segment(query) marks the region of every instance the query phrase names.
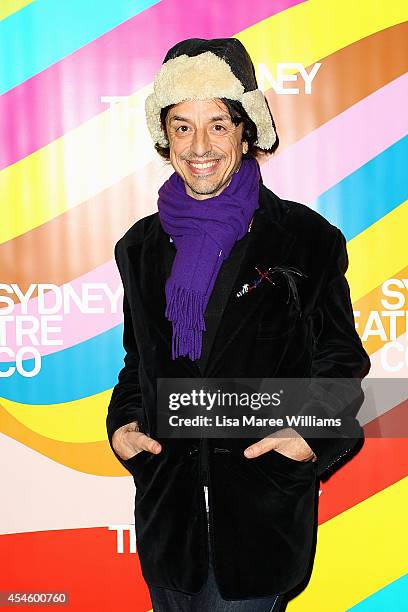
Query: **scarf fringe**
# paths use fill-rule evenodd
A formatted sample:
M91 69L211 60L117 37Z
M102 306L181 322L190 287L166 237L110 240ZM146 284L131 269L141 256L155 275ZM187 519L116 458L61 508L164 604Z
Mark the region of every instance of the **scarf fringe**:
M200 355L202 346L202 332L206 330L204 317L205 301L204 293L181 286L177 286L173 285L170 290L170 294L165 313L166 317L173 322L172 358L188 355L193 360L198 359Z
M202 330L187 329L180 327L176 324L173 324L172 349L172 358L174 359L180 356L187 356L194 361L200 358L202 347Z

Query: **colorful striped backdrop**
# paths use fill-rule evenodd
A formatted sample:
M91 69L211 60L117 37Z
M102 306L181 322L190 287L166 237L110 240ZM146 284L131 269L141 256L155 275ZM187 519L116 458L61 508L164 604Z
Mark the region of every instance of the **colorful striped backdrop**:
M113 245L137 219L156 210L157 189L171 170L154 152L144 121L144 101L168 48L185 37L238 37L246 46L256 66L276 78L278 64L297 63L309 72L317 62L321 64L308 94L297 65L285 69L295 80L285 83L283 88L298 88L297 94L277 93L267 77L262 83L273 112L281 142L275 157L261 166L265 184L281 196L308 204L338 226L348 239L349 268L347 273L358 330L373 363L370 377L408 377L408 317L398 316L394 330L384 309L384 283L390 279L400 291L399 311L408 315L407 182L408 7L404 1L360 0L204 0L58 0L7 0L0 3L0 387L2 504L0 545L5 559L0 576L0 590L69 591L69 610L148 612L152 606L141 574L132 530L134 482L112 455L106 438L105 418L111 392L122 364L122 286L113 258ZM408 439L401 437L368 437L362 451L321 487L317 553L312 578L306 590L288 604L289 612L408 611ZM377 420L387 423L408 407L408 388L398 405L389 406Z

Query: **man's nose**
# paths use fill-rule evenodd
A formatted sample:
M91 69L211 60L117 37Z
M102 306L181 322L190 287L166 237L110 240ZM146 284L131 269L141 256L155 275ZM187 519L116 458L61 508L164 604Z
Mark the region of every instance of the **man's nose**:
M208 133L206 129L197 128L194 133L191 148L192 152L199 157L202 156L210 150L211 150L211 145Z

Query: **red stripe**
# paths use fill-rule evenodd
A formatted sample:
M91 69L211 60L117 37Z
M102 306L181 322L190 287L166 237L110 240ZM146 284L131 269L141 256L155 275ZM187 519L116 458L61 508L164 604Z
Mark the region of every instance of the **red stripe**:
M361 451L329 478L326 482L321 481L321 492L319 504L319 524L332 518L402 479L408 475L408 437L392 437L398 435L403 436L407 429L407 419L408 399L385 414L379 417L364 427L366 439ZM390 437L379 437L381 431L383 436Z

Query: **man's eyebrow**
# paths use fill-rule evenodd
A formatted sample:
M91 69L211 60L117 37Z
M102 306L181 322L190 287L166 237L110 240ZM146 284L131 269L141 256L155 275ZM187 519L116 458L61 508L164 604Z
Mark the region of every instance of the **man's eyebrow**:
M210 118L210 122L212 122L230 120L231 118L229 115L225 114L221 115L214 116ZM182 121L187 122L190 120L189 119L179 115L172 115L169 120L170 122L173 121Z
M186 118L178 115L174 115L170 117L170 121L183 121L187 122L189 120Z
M211 119L212 122L227 120L229 120L231 119L230 115L226 114L222 114L222 115L213 116Z

